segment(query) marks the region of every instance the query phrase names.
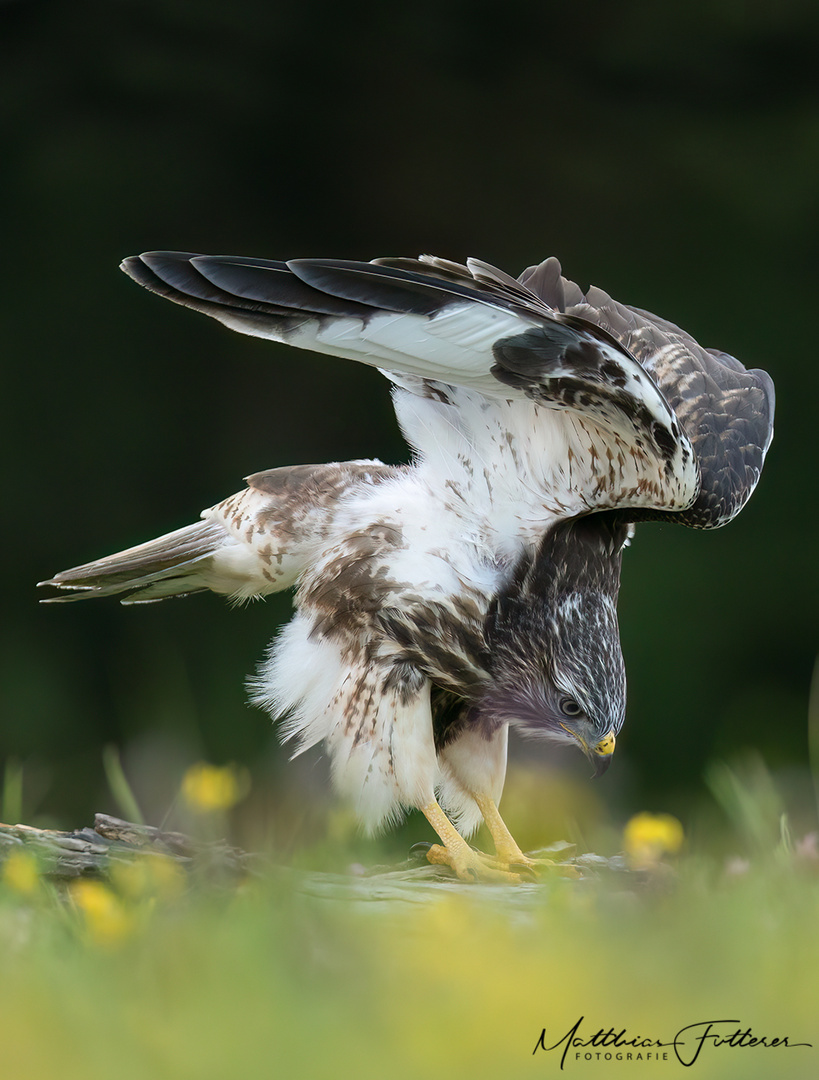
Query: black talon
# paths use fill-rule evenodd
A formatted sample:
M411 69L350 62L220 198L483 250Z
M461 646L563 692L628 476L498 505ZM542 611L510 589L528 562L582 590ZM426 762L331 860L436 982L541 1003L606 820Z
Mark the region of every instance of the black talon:
M410 857L420 857L424 858L434 845L430 842L418 842L411 846L409 853Z

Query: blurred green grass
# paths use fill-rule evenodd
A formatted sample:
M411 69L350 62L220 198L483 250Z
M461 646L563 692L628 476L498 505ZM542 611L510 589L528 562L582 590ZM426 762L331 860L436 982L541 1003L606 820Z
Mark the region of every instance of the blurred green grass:
M762 770L723 767L716 789L728 815L719 841L691 840L671 871L648 874L640 888L620 876L577 882L558 879L514 888L441 884L400 900L360 886L360 877L321 895L311 884L326 865L327 838L300 856L300 869L284 868L228 891L158 879L100 886L125 919L118 931L100 934L102 910L73 890L58 890L41 882L34 891L0 885L0 1041L3 1077L99 1078L373 1077L553 1075L560 1071L559 1052L533 1052L544 1028L548 1047L584 1016L581 1034L626 1027L629 1036L669 1039L683 1026L708 1020L736 1021L720 1031L751 1027L754 1034L816 1045L769 1048L705 1047L695 1065L698 1077L813 1077L819 1052L819 861L815 837L786 837L772 779ZM670 1051L667 1062L575 1060L570 1051L564 1072L577 1075L651 1075L683 1068ZM337 860L360 856L340 817L335 834Z

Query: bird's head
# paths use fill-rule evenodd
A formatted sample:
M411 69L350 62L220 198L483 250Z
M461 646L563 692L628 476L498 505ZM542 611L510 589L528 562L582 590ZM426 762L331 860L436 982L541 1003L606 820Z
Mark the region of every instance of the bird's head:
M487 639L491 656L492 681L479 707L488 724L509 722L525 736L578 744L592 763L598 777L608 768L625 713L626 685L616 608L622 547L628 535L627 527L614 525L600 514L562 524L547 535L536 555L521 562L511 583L497 598L487 619Z

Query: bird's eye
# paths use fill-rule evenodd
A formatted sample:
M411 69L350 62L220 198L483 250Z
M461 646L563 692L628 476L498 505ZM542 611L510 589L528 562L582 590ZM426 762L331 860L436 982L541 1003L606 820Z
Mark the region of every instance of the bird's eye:
M566 716L572 718L580 716L583 710L576 700L567 696L562 696L559 702L559 707L562 713Z

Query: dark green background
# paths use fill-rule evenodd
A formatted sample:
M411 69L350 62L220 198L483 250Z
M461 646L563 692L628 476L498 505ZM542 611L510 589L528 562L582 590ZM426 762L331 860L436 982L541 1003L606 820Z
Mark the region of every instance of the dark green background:
M199 758L248 762L272 789L292 774L321 787L317 765L289 774L266 715L245 706L242 683L290 607L285 597L237 611L211 596L123 610L114 602L38 607L35 580L177 527L240 486L243 474L281 464L376 456L392 462L405 458L384 381L373 371L241 337L141 291L116 270L121 257L154 247L265 256L475 255L513 272L554 253L569 276L676 321L700 339L770 371L778 388L777 435L759 491L738 521L714 535L649 524L641 527L624 567L621 616L631 703L617 762L595 793L623 812L652 806L684 813L708 762L757 748L786 785L805 782L808 688L817 645L816 471L819 113L816 5L709 2L576 4L222 2L178 0L0 3L0 136L5 594L0 651L0 755L24 762L26 813L77 824L111 805L101 767L101 746L118 744L149 808L159 807L186 762Z

